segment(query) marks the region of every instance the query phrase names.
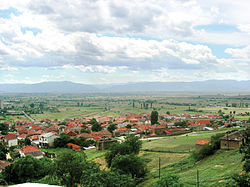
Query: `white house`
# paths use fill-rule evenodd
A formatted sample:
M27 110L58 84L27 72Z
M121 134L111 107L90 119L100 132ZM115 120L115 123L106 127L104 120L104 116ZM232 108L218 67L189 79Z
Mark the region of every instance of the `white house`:
M4 136L4 140L6 144L7 147L17 146L18 144L17 135L15 134L9 134Z
M43 158L43 152L41 151L34 145L35 146L25 146L21 149L19 151L21 157L26 157L27 155L31 155L31 156L36 158L39 159Z
M54 145L54 140L59 137L59 136L53 133L49 132L50 133L45 133L39 136L39 146L47 148L49 147L53 147Z

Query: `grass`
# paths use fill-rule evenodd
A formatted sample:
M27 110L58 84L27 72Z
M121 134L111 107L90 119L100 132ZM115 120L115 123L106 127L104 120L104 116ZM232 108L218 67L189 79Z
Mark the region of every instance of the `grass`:
M140 157L144 159L147 163L148 170L151 172L158 170L159 166L159 159L160 157L160 161L161 167L165 167L170 164L172 164L181 160L185 157L189 155L188 154L170 153L166 153L148 152L143 151L138 155L142 155Z
M197 182L196 174L197 176L197 169L199 172L199 176L200 186L226 186L226 182L228 177L234 173L240 173L242 169L242 165L241 161L242 155L236 150L218 150L214 155L210 156L195 164L190 158L184 158L185 162L182 161L178 164L174 164L161 167L161 171L162 175L168 173L175 174L180 176L180 182L186 185L196 186ZM149 172L148 178L139 186L154 186L158 180L157 175L158 177L158 170Z
M53 120L57 119L58 120L63 120L67 118L78 117L82 117L93 116L103 111L101 108L93 107L66 107L60 109L60 112L53 113L49 112L45 112L42 114L32 114L30 115L32 119L39 120L47 118L48 119Z
M85 153L87 157L87 159L91 161L96 159L97 158L101 157L105 155L106 151L98 151L95 149L90 149L88 150L84 150ZM39 149L44 152L55 153L56 155L61 154L72 150L68 148L49 148L47 149Z
M200 139L209 140L210 138L214 133L210 133L208 134L202 134L195 136L176 136L166 137L161 139L155 140L148 142L143 142L143 144L142 149L145 150L157 151L161 152L178 153L187 153L191 151L194 147L197 140Z

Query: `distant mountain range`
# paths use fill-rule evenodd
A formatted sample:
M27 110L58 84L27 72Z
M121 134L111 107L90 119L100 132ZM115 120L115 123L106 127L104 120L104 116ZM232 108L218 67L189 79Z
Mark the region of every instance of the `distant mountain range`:
M224 92L238 92L236 93L245 92L250 92L250 80L246 81L224 80L208 80L206 81L182 82L140 82L134 83L114 84L92 85L76 83L71 82L67 81L57 82L45 82L33 84L0 84L0 93L75 93L98 92L159 92L215 92L219 93Z

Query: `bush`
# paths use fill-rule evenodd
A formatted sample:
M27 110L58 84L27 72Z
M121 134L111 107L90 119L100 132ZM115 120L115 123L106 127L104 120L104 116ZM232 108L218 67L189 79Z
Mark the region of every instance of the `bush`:
M168 174L167 174L163 176L157 181L157 185L158 187L169 186L177 186L179 183L179 179L180 177L176 175Z
M205 145L198 151L193 152L193 156L196 161L202 160L203 159L208 156L213 154L215 152L215 148L214 150L213 146L209 145Z

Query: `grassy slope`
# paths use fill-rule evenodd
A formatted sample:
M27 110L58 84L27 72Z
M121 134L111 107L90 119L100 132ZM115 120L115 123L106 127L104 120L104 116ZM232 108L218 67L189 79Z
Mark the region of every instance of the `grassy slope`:
M182 182L191 186L196 184L196 173L198 168L199 171L201 186L225 186L224 178L235 172L239 173L242 169L242 165L241 161L242 155L236 150L219 150L213 155L206 158L205 159L194 164L194 161L188 157L191 153L188 152L193 149L197 139L202 139L209 140L211 136L217 132L209 134L199 134L196 136L183 136L165 137L165 138L143 143L142 149L150 149L154 151L165 151L163 152L152 152L144 151L144 154L142 154L142 158L145 158L147 162L148 168L150 172L145 182L144 182L139 186L154 186L158 179L158 168L159 156L161 159L161 174L167 173L176 174L180 176Z
M200 186L225 186L226 179L225 178L229 176L233 173L240 173L242 169L242 165L241 161L242 155L236 150L218 150L215 154L204 159L204 160L200 161L195 164L191 161L187 163L183 164L167 165L162 165L161 170L161 176L167 173L176 174L180 176L180 180L183 184L192 186L196 186L196 173L199 169ZM139 186L154 186L158 179L158 170L151 170L148 177L146 181L145 181ZM184 160L191 160L186 157ZM176 155L171 155L174 156ZM178 162L181 163L183 162Z
M87 157L87 159L91 161L97 158L104 156L104 153L105 155L106 151L98 151L95 149L90 149L88 150L84 150L85 153ZM46 152L58 154L60 154L64 152L71 151L71 149L67 148L51 148L47 149L40 149L41 151Z
M142 149L144 150L149 149L149 150L166 152L181 153L187 153L191 151L194 147L196 142L198 139L209 140L212 135L215 135L211 133L212 134L203 134L195 136L171 136L156 140L148 142L143 142L143 144Z

